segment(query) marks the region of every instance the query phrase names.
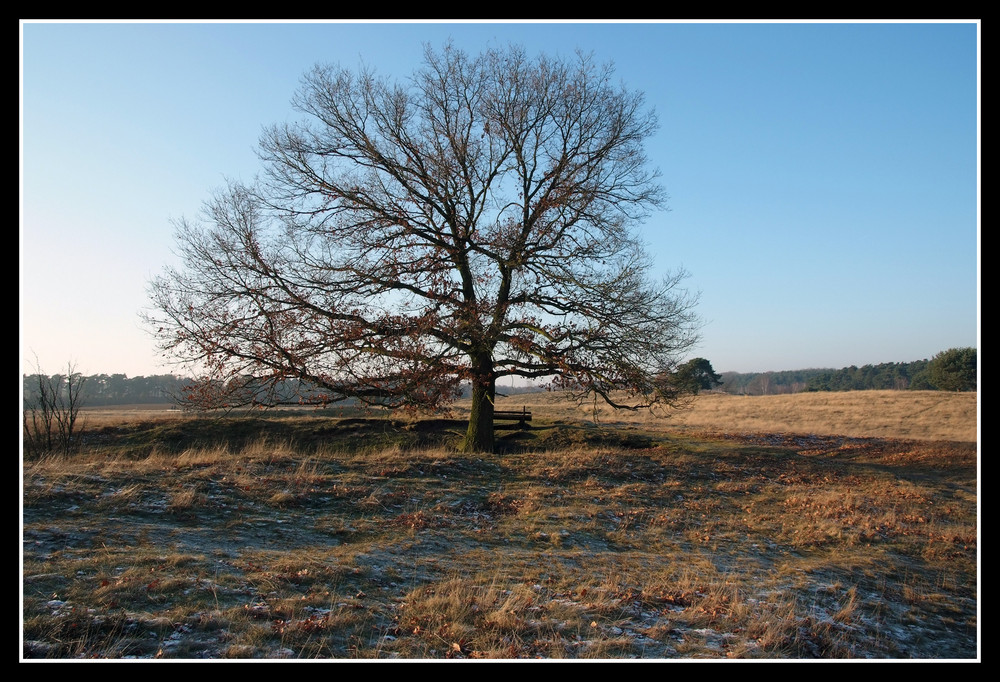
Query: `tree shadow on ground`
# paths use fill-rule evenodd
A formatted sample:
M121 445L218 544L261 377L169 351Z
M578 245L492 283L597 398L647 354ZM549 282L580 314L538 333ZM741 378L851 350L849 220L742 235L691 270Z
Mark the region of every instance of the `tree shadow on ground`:
M256 443L285 443L301 448L340 451L368 451L388 448L419 449L431 448L458 449L467 428L467 420L451 418L410 419L393 417L356 417L342 418L296 415L293 419L278 412L264 415L234 416L204 416L178 420L138 422L120 426L106 427L83 435L86 445L103 447L125 456L138 457L148 455L153 449L179 453L191 448L227 448L234 452ZM495 454L542 452L571 447L611 447L629 449L651 448L666 439L665 434L654 435L619 426L574 422L536 422L528 424L498 422L495 427Z

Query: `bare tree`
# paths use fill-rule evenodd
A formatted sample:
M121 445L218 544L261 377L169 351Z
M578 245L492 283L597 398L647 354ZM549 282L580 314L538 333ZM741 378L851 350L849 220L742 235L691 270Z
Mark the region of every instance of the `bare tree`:
M307 74L294 104L307 121L267 129L259 146L266 173L253 187L233 183L206 203L204 223L179 222L178 238L184 265L152 281L151 293L156 312L148 317L168 354L203 367L209 402L273 404L297 399L287 391L290 378L314 389L309 400L323 402L353 398L379 405L435 407L451 402L464 382L472 385L472 408L464 449L483 452L493 449L493 405L497 378L555 376L558 385L584 396L597 394L614 406L636 409L660 401L655 380L695 341L694 299L679 286L683 272L654 283L647 278L651 263L633 229L665 199L642 148L657 126L653 113L644 109L642 96L612 82L612 68L579 53L573 61L527 57L521 49L490 50L474 58L448 45L439 53L427 47L423 66L404 84L324 65Z
M24 396L24 403L22 415L24 452L30 457L37 457L42 454L58 451L68 455L76 446L79 434L80 411L83 405L83 389L87 378L77 372L73 363L68 363L65 375L46 376L36 360L35 372L27 386L28 394Z

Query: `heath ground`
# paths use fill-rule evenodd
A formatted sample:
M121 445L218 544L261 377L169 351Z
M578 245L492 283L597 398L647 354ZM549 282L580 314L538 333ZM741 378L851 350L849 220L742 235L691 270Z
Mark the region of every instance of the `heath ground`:
M195 417L164 409L87 410L80 451L22 462L22 656L26 659L127 658L517 659L522 658L773 659L978 659L978 506L976 394L876 391L751 397L703 395L681 412L624 414L567 401L559 394L529 394L500 399L498 408L531 410L532 422L500 424L497 455L464 455L455 450L464 428L461 403L450 416L335 410Z

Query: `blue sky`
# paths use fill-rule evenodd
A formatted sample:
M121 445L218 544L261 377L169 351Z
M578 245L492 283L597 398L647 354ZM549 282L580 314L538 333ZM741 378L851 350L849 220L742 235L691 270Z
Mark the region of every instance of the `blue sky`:
M439 47L447 40L470 52L515 42L533 53L569 55L578 48L615 63L617 76L655 108L661 128L647 149L670 197L670 210L652 215L641 231L660 273L683 266L689 272L688 287L701 292L702 342L692 355L708 358L717 371L766 371L918 360L950 347L979 345L979 26L974 23L643 23L22 23L21 31L20 335L23 371L30 371L35 359L51 374L72 361L84 373L160 374L176 370L157 356L139 320L149 280L174 261L172 220L197 217L203 201L228 178L251 180L260 168L253 149L263 126L295 118L290 103L303 73L317 63L364 64L403 79L419 65L424 42Z

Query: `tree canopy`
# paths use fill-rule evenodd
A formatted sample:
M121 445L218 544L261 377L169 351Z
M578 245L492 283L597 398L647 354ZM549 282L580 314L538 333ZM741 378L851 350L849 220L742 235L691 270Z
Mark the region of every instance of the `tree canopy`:
M267 129L259 144L264 174L252 184L232 183L207 201L202 221L179 221L176 232L183 264L150 283L154 312L147 317L167 354L199 366L218 403L273 404L298 399L274 388L294 378L322 391L310 399L329 402L351 398L378 405L436 407L453 400L463 382L472 385L472 411L464 448L489 451L493 446L493 404L498 377L554 378L557 385L583 396L596 394L617 407L639 408L663 399L656 382L696 340L695 299L681 287L682 271L656 280L635 228L665 201L656 170L649 168L643 145L658 126L642 95L612 81L613 69L579 53L574 59L528 58L520 48L492 49L474 57L447 45L441 52L426 47L423 65L406 81L394 82L367 71L319 65L307 74L293 103L305 120Z
M977 349L969 347L964 348L953 348L936 354L932 359L928 368L930 381L940 390L953 391L968 391L977 390L978 384Z
M722 377L715 372L710 362L704 358L695 358L680 365L666 381L672 386L674 391L680 394L686 394L696 395L702 390L711 390L723 383Z

